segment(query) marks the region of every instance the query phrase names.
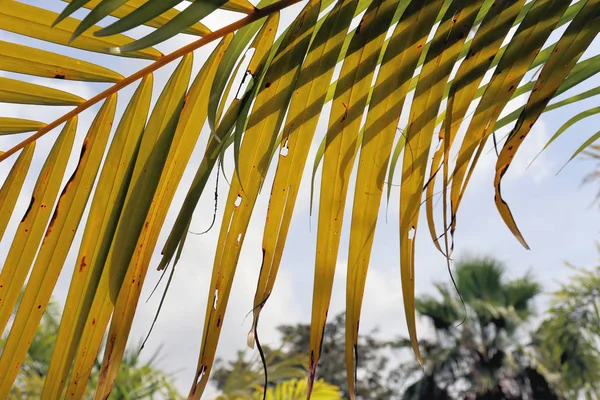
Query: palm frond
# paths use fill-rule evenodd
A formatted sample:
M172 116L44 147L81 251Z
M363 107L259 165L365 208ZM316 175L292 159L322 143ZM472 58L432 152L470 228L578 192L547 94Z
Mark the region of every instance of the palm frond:
M42 398L57 398L67 386L68 398L81 398L105 332L110 332L96 397L105 398L113 387L147 270L155 263L161 269L178 260L194 210L218 162L232 146L234 169L215 256L201 352L190 398L200 398L213 364L234 275L250 219L273 159L277 163L263 238L263 263L254 300L251 345L258 339L260 313L274 287L309 152L313 146L319 117L329 121L314 163L315 174L322 162L308 390L313 386L328 310L347 198L354 188L348 266L346 363L353 398L355 355L363 295L386 174L390 179L401 162L400 213L400 263L405 309L413 350L419 358L414 307L428 308L414 299L415 243L423 195L428 228L437 247L449 258L460 204L486 142L494 131L516 121L499 156L495 180L497 209L522 244L527 245L500 193L501 180L520 145L542 114L600 93L594 87L552 104L557 95L584 83L598 72L600 54L580 61L600 30L600 0L430 0L310 0L278 36L279 12L301 0L261 0L256 6L245 0L195 0L183 7L181 0L67 0L62 13L12 0L0 0L0 29L28 38L0 42L0 69L9 74L0 78L0 102L69 107L69 111L54 107L55 120L47 124L34 120L0 116L0 139L11 146L0 153L0 163L14 163L0 190L0 236L9 249L0 274L0 328L5 329L23 286L26 291L0 358L0 397L7 396L61 271L71 263L65 256L74 249L78 254ZM6 232L33 159L37 140L57 128L63 128L39 174L28 207L15 232ZM491 266L489 280L464 275L462 293L484 289L503 317L519 315L536 287L514 285L505 298L495 290ZM166 224L166 216L205 122L211 130L200 166L173 225ZM95 113L94 122L86 135L77 167L71 172L67 162L73 150L78 116L87 109ZM73 80L95 85L112 84L89 99L52 87L47 79ZM172 62L182 59L156 102L152 105L153 73ZM215 12L232 12L247 14L231 24L212 31L199 21ZM183 33L201 37L165 56L153 47ZM108 56L145 60L145 66L125 78ZM215 41L220 42L195 77L191 75L194 51ZM117 93L140 80L139 86L119 116ZM516 96L528 94L526 105L500 120L501 113ZM443 218L438 222L434 210L435 188L442 182ZM447 324L457 319L456 309L430 311ZM541 73L530 83L520 83L538 68ZM558 134L591 112L573 118ZM408 126L399 126L401 113L408 115ZM358 166L355 185L351 179L356 157ZM164 249L159 260L152 256L157 247ZM84 235L81 244L74 241L78 229ZM473 116L467 112L473 101L477 103ZM467 129L463 140L458 133L461 126ZM171 232L162 244L160 232ZM449 155L457 148L456 163Z

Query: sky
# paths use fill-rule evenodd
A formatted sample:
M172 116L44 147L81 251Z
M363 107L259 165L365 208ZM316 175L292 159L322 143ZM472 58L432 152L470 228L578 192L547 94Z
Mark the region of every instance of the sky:
M549 294L572 274L565 261L581 267L593 267L599 259L595 245L600 235L600 205L593 202L598 190L597 183L582 185L583 178L597 167L595 162L579 157L560 170L580 144L596 132L600 117L593 116L575 125L527 167L556 130L573 115L599 104L596 97L543 115L521 148L503 182L503 194L531 250L525 250L504 225L495 207L493 181L496 156L492 147L482 157L458 214L454 259L475 255L489 255L504 261L510 278L530 274L543 285L544 295L535 303L539 313L548 305ZM148 357L161 346L161 367L174 374L178 386L185 395L189 389L197 364L212 266L228 184L221 178L218 190L219 200L215 227L206 235L189 235L160 317L144 351ZM305 172L275 289L261 316L260 335L262 344L278 345L279 339L276 326L310 322L318 210L309 211L310 177L315 151L326 130L327 120L322 117ZM377 327L381 338L407 337L400 284L398 214L400 173L395 176L389 206L383 200L367 281L360 332L367 332ZM229 359L246 346L246 337L252 321L248 314L252 308L254 293L262 257L261 244L270 186L275 172L272 167L255 208L237 269L217 355ZM416 296L433 293L433 282L449 282L445 258L433 247L423 216L417 231L416 278ZM107 66L126 76L149 62L83 52L0 31L0 39L37 46ZM0 260L4 260L16 227L28 204L36 177L59 130L55 130L39 140L33 164L7 233L0 244ZM159 260L155 257L156 262L150 267L130 337L130 344L134 346L146 335L160 300L160 293L145 302L161 274L153 267ZM344 311L348 232L353 196L349 194L329 316ZM178 190L157 246L158 254L202 156L209 135L205 126ZM46 107L0 104L0 115L36 119L50 123L70 108L64 107ZM88 98L106 88L108 84L95 84L30 77L0 71L0 76L13 77L66 90ZM215 177L213 173L194 215L190 231L205 231L213 218ZM77 139L66 176L74 169L82 140L99 107L81 113ZM77 249L74 245L54 292L54 299L61 303L66 297ZM240 17L233 13L220 12L207 18L206 24L213 29L222 26ZM172 63L155 74L154 101L177 63ZM157 46L164 54L194 39L185 34ZM65 4L57 0L29 0L25 2L58 11ZM195 52L194 76L214 46L210 45ZM580 87L560 95L560 99L600 84L600 76L595 76ZM122 112L136 84L120 92L118 114ZM5 150L25 136L0 137L0 149ZM282 22L288 22L301 9L301 3L282 13ZM4 180L15 157L0 164L0 183ZM582 60L600 52L600 42L597 38ZM420 319L419 332L426 336L430 327ZM227 176L231 177L233 163L230 156L226 161ZM511 105L511 110L525 102L519 97ZM138 37L148 30L138 29L130 35ZM206 399L215 395L212 387ZM75 243L82 238L80 228ZM497 135L502 137L508 127Z

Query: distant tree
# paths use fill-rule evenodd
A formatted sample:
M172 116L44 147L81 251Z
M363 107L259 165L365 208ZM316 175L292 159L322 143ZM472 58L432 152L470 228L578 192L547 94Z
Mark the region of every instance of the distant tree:
M239 351L235 360L231 361L217 360L216 367L211 378L213 382L221 392L217 400L262 400L265 392L265 380L264 365L259 354L249 355L245 352ZM304 354L289 355L279 350L273 350L265 346L263 350L266 364L268 368L266 394L267 400L305 400L307 395L307 361ZM312 398L316 400L341 400L340 389L336 386L326 382L322 379L315 382L312 393Z
M438 297L426 296L416 301L416 308L419 314L429 320L434 328L435 336L434 340L421 340L425 372L414 362L402 367L404 378L413 380L413 384L406 388L403 400L448 399L457 398L470 400L533 399L553 399L557 398L530 355L530 346L523 341L525 325L533 314L531 302L540 292L540 286L528 276L508 281L505 276L505 270L501 263L491 258L474 258L458 262L455 269L456 284L463 301L463 305L454 287L448 284L436 284ZM410 346L409 340L403 339L395 344L401 348Z
M263 389L265 382L264 366L258 353L250 355L243 351L238 351L236 360L226 361L222 359L217 360L211 379L221 393L220 400L249 399L255 392ZM305 358L298 355L288 355L265 346L263 350L268 371L267 378L269 388L281 382L293 379L306 377L306 363Z
M390 366L390 353L385 351L389 348L389 342L376 338L377 330L361 334L357 348L358 366L356 373L357 379L357 399L362 400L390 400L398 393L398 386L393 373L394 368ZM349 398L346 373L345 355L345 315L343 311L326 324L321 357L317 370L317 376L328 382L340 387L344 399ZM289 354L306 354L310 340L310 324L298 324L296 325L286 325L278 327L283 337L283 349Z
M552 296L552 305L547 314L547 319L542 323L535 336L541 364L547 368L555 386L561 391L563 396L568 399L589 398L600 398L600 265L593 269L587 270L577 268L577 273Z
M357 398L363 400L391 400L397 392L389 365L389 360L384 351L390 343L376 339L375 331L361 336L357 352L359 359L357 374ZM282 381L293 378L306 378L307 361L306 352L310 339L310 324L297 324L280 326L278 329L282 336L282 344L279 350L264 349L267 358L269 385L273 386ZM337 386L343 399L349 398L346 378L344 353L345 327L344 313L341 313L326 325L323 343L323 351L316 375L326 383ZM217 361L211 376L213 383L224 393L234 393L232 386L245 387L251 382L261 388L264 382L263 368L258 355L248 359L245 353L239 352L236 360L227 362L221 359Z

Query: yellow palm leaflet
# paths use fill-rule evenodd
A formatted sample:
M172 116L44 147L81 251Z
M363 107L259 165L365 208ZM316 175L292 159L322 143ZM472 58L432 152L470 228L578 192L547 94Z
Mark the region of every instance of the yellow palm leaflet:
M55 202L70 154L77 126L77 118L73 118L65 125L46 160L33 191L29 206L18 227L16 233L0 274L0 331L4 331L8 322L30 269L49 219L52 208Z
M255 12L257 8L248 0L228 0L220 9L226 10L248 14ZM193 0L196 1L198 0Z
M191 74L192 58L191 53L184 57L164 88L153 110L143 134L122 212L115 231L105 264L80 340L67 390L67 398L79 398L84 393L86 384L118 296L139 236L141 232L159 180L177 124Z
M228 99L231 92L232 86L233 88L234 79L230 79L225 88L222 97L224 100L219 103L218 108L216 112L216 121L220 122L222 118L225 105L226 102L225 99ZM246 53L240 59L233 70L231 76L234 77L238 76L240 69L246 58ZM246 70L246 75L243 79L247 78L248 70Z
M96 35L102 37L109 36L121 33L137 27L173 8L181 2L181 0L149 0L132 9L131 12L121 18L111 22L106 26L99 30ZM190 8L194 4L188 4L188 6L171 19L155 29L153 32L159 31L170 25L179 23L182 19L185 20ZM209 0L204 3L210 3L213 1Z
M239 99L234 99L217 128L212 134L200 166L178 214L177 218L163 248L161 262L158 268L163 269L168 265L187 232L187 227L191 222L192 216L210 174L218 157L222 152L224 143L229 136L236 122L240 117L241 110L246 106L246 102L251 100L251 94L250 90ZM265 62L273 43L279 21L279 13L275 13L269 16L251 45L255 50L247 69L255 74L260 74L264 67ZM215 83L223 66L223 60L227 55L231 48L235 43L236 35L233 39L223 57L212 84L211 94L215 87ZM208 120L210 126L211 99L209 99L208 108Z
M286 123L283 132L275 175L263 237L263 261L254 300L254 316L249 341L253 345L260 313L273 288L280 263L304 168L315 132L321 109L324 103L326 92L338 60L347 31L357 8L358 0L338 2L325 19L323 25L316 33L297 80L296 87L291 99Z
M259 92L260 87L259 83L263 79L266 72L266 68L270 65L280 45L277 41L273 42L276 31L276 27L279 22L279 14L274 20L268 20L259 33L253 42L253 47L255 51L247 69L247 73L244 77L242 81L251 78L246 88L245 99L241 105L238 118L235 122L235 128L233 131L233 145L234 165L236 174L239 174L239 151L242 137L245 130L248 116L253 101ZM262 43L258 39L260 34L264 34L269 40ZM224 153L228 146L225 146L222 151L221 166ZM229 128L225 126L222 129L228 132ZM273 43L270 48L266 47L269 43Z
M80 97L70 93L59 90L31 83L3 77L0 77L0 102L23 104L51 105L56 106L65 106L78 105L86 101Z
M367 273L383 189L384 180L393 144L403 105L411 83L413 73L421 56L426 41L437 14L437 10L423 2L411 2L404 12L390 39L373 90L366 121L358 167L350 236L348 263L346 309L346 366L351 398L355 396L355 356L357 347L360 314Z
M148 1L149 0L121 0L121 5L117 8L108 12L108 14L119 19L124 17ZM159 28L178 15L179 11L173 8L144 23L144 25L155 28ZM198 21L197 23L185 29L183 32L194 35L203 36L212 32L208 28ZM82 7L92 10L105 0L90 0L82 6ZM71 4L73 0L62 0Z
M130 52L147 48L165 41L181 33L184 29L209 15L223 5L226 0L202 0L192 2L174 18L161 27L156 29L139 39L120 47L118 51ZM159 1L150 1L124 18L118 20L97 32L96 36L105 36L117 34L134 28L144 21L147 21L146 6L159 5L160 8L166 7L171 0L163 0ZM173 0L178 3L181 0Z
M77 167L63 189L47 229L41 246L8 336L0 360L0 398L8 397L21 365L28 352L29 348L63 267L92 189L108 140L115 114L117 95L115 94L107 99L95 118L83 143Z
M0 190L0 240L2 239L11 216L12 215L24 182L28 172L35 149L35 142L24 148L12 167Z
M528 247L515 222L507 203L503 200L500 190L501 179L507 171L513 159L516 152L534 124L539 118L548 103L556 93L562 83L584 52L592 42L600 30L600 0L586 0L585 5L569 25L543 68L524 109L500 153L496 165L496 172L494 181L495 187L495 203L503 219L511 231L525 247Z
M22 133L27 132L36 131L46 126L46 124L42 122L32 120L16 118L4 117L0 117L0 135L4 135Z
M443 194L444 230L447 229L446 203L447 197L449 151L455 139L457 132L467 113L468 107L476 96L480 84L486 72L491 67L494 57L523 7L525 0L512 0L508 1L495 1L483 20L450 86L446 113L441 132L440 132L442 144L435 153L432 163L426 194L426 210L429 229L432 238L438 250L442 251L435 228L433 209L435 181L443 159L443 181L442 188ZM445 249L447 254L449 249Z
M416 89L406 133L406 150L403 159L400 195L400 259L404 304L410 338L417 359L421 362L421 358L416 335L416 329L414 287L414 258L415 244L422 193L428 157L438 113L449 76L475 20L483 1L456 0L452 3L443 18L427 53Z
M222 40L200 70L186 96L185 103L178 118L177 127L152 201L128 267L115 307L114 314L109 331L107 346L104 351L104 359L100 373L100 377L95 397L103 399L111 393L123 355L144 280L161 230L171 203L206 119L207 111L207 101L216 70L233 36L231 33Z
M70 42L72 34L78 25L80 20L68 17L53 28L53 24L58 14L47 10L29 5L13 0L0 0L0 29L46 41L99 53L112 54L110 48L121 47L134 41L123 35L117 35L106 38L98 38L93 34L101 28L95 26L91 28L76 39ZM152 48L132 52L121 52L119 56L157 60L163 54Z
M387 214L387 210L389 207L389 201L391 193L393 178L397 163L404 149L406 142L406 138L403 127L398 129L400 135L397 142L390 159L388 175L387 179L386 208L386 216Z
M238 99L234 99L224 116L221 123L214 134L209 140L203 158L185 198L173 227L162 251L162 258L157 270L162 270L166 268L174 256L178 248L182 247L185 241L194 210L205 187L211 172L217 160L222 153L223 144L227 136L231 131L231 127L226 131L224 126L233 126L238 117L242 102Z
M333 100L324 154L323 171L320 199L311 328L309 370L309 392L315 377L316 369L320 356L324 330L328 312L338 252L346 198L353 164L358 145L361 121L368 99L371 84L384 39L398 5L398 1L388 0L375 0L368 8L350 42Z
M461 145L453 175L451 190L451 233L455 232L456 214L465 189L482 150L486 139L491 134L499 115L512 96L519 83L557 23L569 4L569 0L538 0L519 26L514 37L507 47L476 109ZM476 148L477 152L473 158L472 166L465 178L468 165Z
M0 70L51 78L95 82L116 82L123 78L121 75L107 68L91 63L65 56L64 55L4 41L0 41Z
M216 118L218 107L224 108L223 103L228 99L224 94L227 83L232 81L235 77L232 73L235 65L248 44L259 30L264 30L264 25L268 22L266 17L260 20L255 21L241 28L236 32L232 41L225 54L217 72L210 95L208 109L208 121L211 131L214 132L217 126L218 118ZM261 0L257 6L258 8L270 5L275 0ZM273 13L271 17L275 15L279 16L279 13ZM257 44L256 37L253 43ZM250 48L254 47L251 44Z
M149 74L141 83L132 97L119 123L103 166L87 219L69 290L55 344L55 349L48 370L41 399L54 399L60 397L78 345L79 341L106 259L123 205L143 130L145 126L151 99L153 76Z
M268 169L269 162L264 155L270 155L279 131L303 61L309 45L320 8L320 0L311 0L294 20L284 37L261 81L254 105L249 117L239 154L238 173L232 180L226 204L215 257L207 307L206 311L203 337L198 366L193 384L189 395L190 399L199 399L208 381L208 375L212 366L235 271L241 248L258 193Z

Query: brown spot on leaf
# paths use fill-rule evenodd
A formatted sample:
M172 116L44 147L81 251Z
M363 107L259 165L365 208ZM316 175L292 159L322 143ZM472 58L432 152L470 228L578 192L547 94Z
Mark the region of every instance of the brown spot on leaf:
M86 258L87 257L83 256L80 263L79 268L79 269L80 274L87 265L86 262Z
M54 77L55 79L59 79L63 80L65 79L65 75L61 74L56 74Z
M340 121L341 122L345 121L347 119L349 107L344 103L342 103L342 104L345 109L344 113Z

